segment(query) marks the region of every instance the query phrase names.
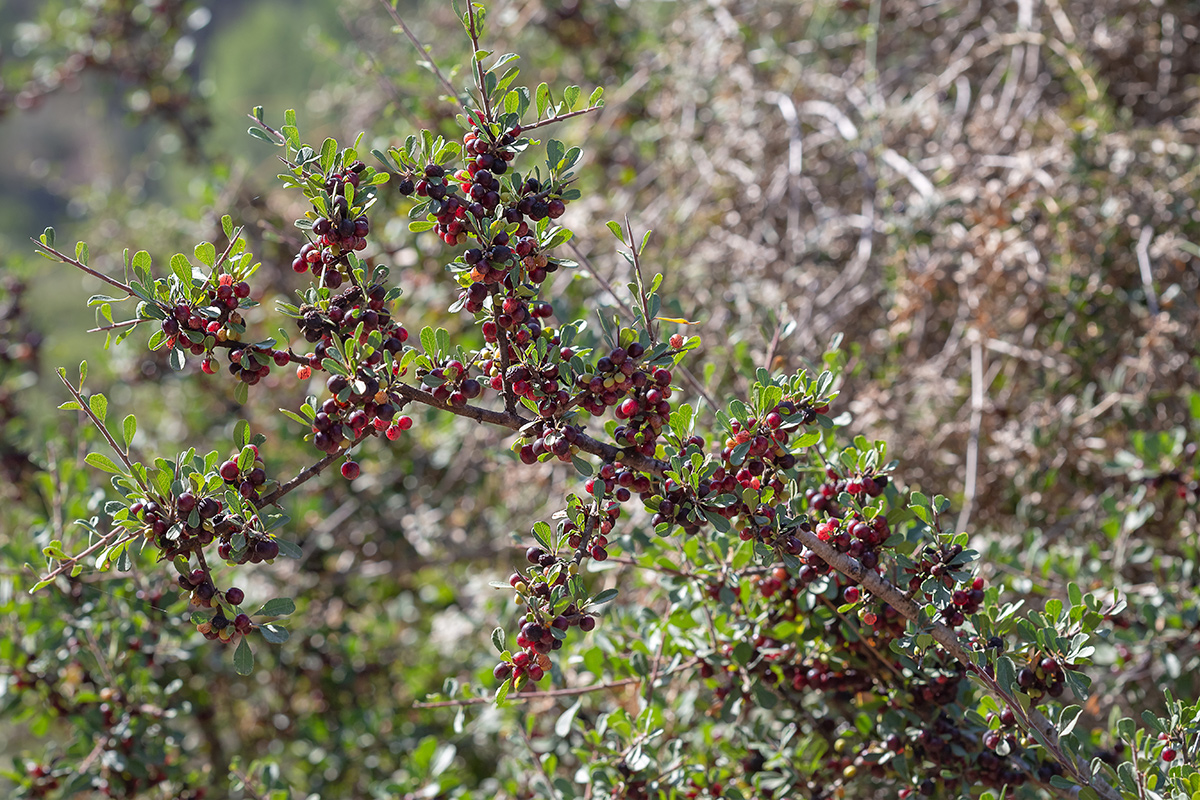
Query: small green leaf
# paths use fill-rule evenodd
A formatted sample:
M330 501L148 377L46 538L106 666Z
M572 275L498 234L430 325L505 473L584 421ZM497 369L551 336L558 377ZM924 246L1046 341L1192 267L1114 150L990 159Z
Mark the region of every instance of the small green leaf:
M260 626L259 630L262 634L264 639L273 644L280 644L286 642L290 637L290 633L284 628L276 624L268 623Z
M232 238L234 229L233 221L230 215L227 214L222 216L221 223L224 234L227 238Z
M618 590L614 588L610 588L603 591L598 594L593 598L592 603L593 605L597 605L609 602L618 595Z
M89 398L88 404L94 415L103 423L106 419L108 407L108 403L107 398L102 394L98 393Z
M809 447L820 441L820 434L816 432L809 432L798 436L793 441L792 446L797 448L802 447Z
M541 547L548 551L553 549L551 542L552 532L549 525L543 521L538 521L532 528L532 534L534 538Z
M288 540L278 538L275 540L279 548L280 555L286 558L296 560L300 560L304 555L303 551L299 546Z
M115 474L121 475L125 474L120 467L108 457L102 454L93 452L88 454L85 458L86 463L96 468Z
M203 242L195 246L194 251L196 258L205 265L211 268L214 266L215 262L216 253L214 245L208 242Z
M125 445L128 450L136 433L137 427L136 417L131 413L123 420L123 436Z
M326 138L322 145L320 159L320 166L322 172L328 173L333 165L338 146L336 141L331 138Z
M234 667L236 672L241 675L248 675L252 672L254 660L253 655L247 640L244 636L234 653Z
M290 598L275 598L264 604L255 614L257 616L270 616L275 617L291 615L295 610L295 606L294 601Z
M604 91L603 87L597 87L592 93L589 98L588 105L592 107L603 104L603 95Z
M33 585L29 591L29 594L34 594L54 582L55 578L42 580Z
M170 265L174 274L178 277L185 287L190 287L192 282L193 275L192 270L192 266L185 255L178 253L173 255L170 261Z
M428 355L435 355L437 351L436 346L436 338L432 328L425 326L420 332L419 337L422 348Z
M555 734L561 738L566 738L570 732L575 718L581 706L582 698L578 698L574 704L559 716L554 726Z
M627 244L624 234L624 231L620 224L614 221L610 221L606 223L606 225L616 238L623 244Z
M512 679L511 677L504 681L504 682L497 690L494 702L497 707L502 706L512 687Z
M494 646L498 652L503 653L506 649L505 643L506 639L504 630L500 627L496 627L492 633L491 639Z

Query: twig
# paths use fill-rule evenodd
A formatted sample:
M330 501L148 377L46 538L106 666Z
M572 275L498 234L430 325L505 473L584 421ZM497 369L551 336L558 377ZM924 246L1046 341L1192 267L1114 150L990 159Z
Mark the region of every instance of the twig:
M635 319L634 313L617 293L612 285L600 275L588 257L578 247L574 241L569 241L567 245L585 267L592 278L612 297L618 308L627 319L631 320ZM677 365L676 370L680 372L698 394L704 398L709 407L715 409L720 407L700 381L684 365Z
M775 329L764 359L763 368L770 371L780 339L783 326L783 322L780 318L776 324Z
M604 107L600 105L595 105L580 109L535 122L531 124L522 126L523 133L577 116L600 110Z
M327 455L301 472L269 494L253 502L255 507L259 509L275 503L282 497L318 475L326 467L334 461L345 455L345 451L356 446L374 433L369 427L365 432L351 442L346 448Z
M660 633L660 643L651 665L651 668L644 684L645 696L645 703L649 707L654 687L657 680L667 637L665 628ZM667 613L662 616L668 620L670 616L670 605L669 603Z
M1152 315L1157 315L1159 311L1159 304L1157 295L1153 285L1153 278L1149 256L1149 247L1153 238L1153 230L1151 226L1147 225L1142 228L1136 248L1136 252L1142 283L1146 296L1147 304Z
M99 327L87 330L88 333L97 332L104 332L112 330L136 325L146 321L146 319L138 318L140 319L132 319L106 326Z
M59 370L58 374L61 380L78 404L123 463L131 475L146 495L150 495L150 489L134 471L127 452L121 449L108 431L105 425L92 410L89 404L83 397L65 377L65 370Z
M124 291L130 296L134 297L135 293L130 286L107 276L85 265L77 259L72 258L50 246L43 243L39 240L31 238L36 247L58 258L61 262L69 264L100 280Z
M250 777L236 767L231 765L229 770L243 783L243 789L250 794L257 800L267 800L263 795L251 786Z
M583 687L567 688L537 692L522 692L509 695L505 702L519 701L526 702L540 699L573 696L623 687L640 683L643 678L631 678L613 682ZM430 702L418 702L413 704L412 708L437 708L467 706L489 704L493 701L491 697L477 697L468 699Z
M467 10L469 22L468 33L472 43L472 59L474 66L473 71L477 85L483 110L484 121L488 123L495 122L486 88L485 77L482 62L478 57L480 51L477 25L474 12L474 4L472 0L467 1ZM490 138L493 134L489 127L485 125L480 125Z
M964 490L964 502L957 521L957 530L961 531L965 530L970 519L977 493L978 454L983 405L984 375L982 347L979 336L974 335L971 344L972 383L970 429L967 446L966 459L966 480Z
M629 245L631 252L635 278L639 296L638 301L641 306L643 319L652 344L657 344L658 340L657 330L650 315L648 307L648 297L646 293L645 286L640 267L640 258L639 247L627 214L625 217L626 229L630 238Z
M413 386L401 383L394 387L398 394L410 401L422 403L479 422L519 431L532 421L515 413L502 412L470 405L458 407L436 400L431 394ZM600 442L586 434L581 433L575 443L583 451L607 461L619 462L628 468L661 476L669 466L665 462L633 452L627 452L620 448Z
M113 539L120 534L121 530L115 530L102 537L83 551L73 556L61 560L59 566L45 575L39 577L39 582L51 580L66 572L82 559L111 544L119 545L133 540L139 537L140 533L132 533L114 543Z
M423 45L400 16L393 5L386 0L379 0L416 49L425 57L427 65L439 80L449 95L462 105L457 93L453 86L437 66L432 57Z
M545 781L550 797L557 797L559 796L541 758L535 750L526 728L525 719L518 720L517 725L523 739L534 761L537 765L541 774Z

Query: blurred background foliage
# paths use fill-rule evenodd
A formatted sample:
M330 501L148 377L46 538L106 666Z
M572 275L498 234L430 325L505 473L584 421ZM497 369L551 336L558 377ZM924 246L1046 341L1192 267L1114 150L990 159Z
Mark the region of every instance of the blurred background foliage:
M489 42L521 56L523 82L607 87L606 111L567 122L553 135L586 150L581 199L566 216L583 269L554 286L560 309L615 305L603 286L629 279L602 224L628 214L636 230L654 229L647 260L666 275L663 294L706 344L693 363L712 396L735 396L756 366L792 371L819 361L834 332L846 334L841 404L849 431L888 440L908 488L951 496L991 582L1015 597L1062 596L1068 581L1129 593L1132 604L1092 670L1100 692L1086 719L1104 746L1108 709L1155 708L1165 684L1184 698L1197 696L1196 470L1200 198L1200 6L1193 2L1026 0L1010 3L723 0L664 3L516 0L491 6ZM308 141L331 135L387 148L421 125L457 137L451 109L376 1L0 0L0 262L7 295L0 325L2 518L0 533L0 749L14 758L3 792L75 797L100 780L117 796L252 796L290 784L300 796L448 796L465 787L500 797L530 796L537 770L514 725L566 767L585 763L583 742L552 730L574 697L506 710L411 707L450 681L490 687L489 631L505 621L507 596L486 584L507 575L527 526L576 483L573 475L538 467L513 486L505 439L464 421L425 416L399 446L366 448L363 478L350 485L329 475L290 508L305 559L237 577L251 595L291 594L300 604L287 645L259 650L260 668L250 679L234 675L228 654L192 634L170 572L145 562L117 577L85 573L63 590L26 596L41 549L50 539L81 540L70 520L97 515L105 483L80 462L93 435L55 407L65 398L52 369L89 359L92 387L141 418L141 450L166 455L190 446L226 451L237 414L269 437L263 452L273 473L289 474L311 457L294 426L274 410L299 404L305 388L277 378L239 409L224 383L170 370L137 333L106 358L85 301L100 285L33 256L27 239L52 224L63 241L88 240L98 268L118 270L123 248L148 249L158 263L220 233L219 215L231 213L264 263L255 288L268 300L291 293L300 202L274 185L274 152L244 134L250 107L263 104L270 122L295 107ZM396 267L408 329L439 324L470 337L469 325L442 310L453 300L439 242L407 233L404 199L384 190L376 258ZM655 619L622 604L588 637L567 641L568 685L630 678L627 648ZM674 687L672 731L691 738L710 774L748 781L744 740L717 736L729 715L703 716L713 685L696 680ZM467 42L448 6L402 2L400 10L445 69L461 61ZM599 577L654 610L688 589L614 558ZM590 694L576 714L637 708L630 692ZM648 542L624 557L652 561L672 547Z

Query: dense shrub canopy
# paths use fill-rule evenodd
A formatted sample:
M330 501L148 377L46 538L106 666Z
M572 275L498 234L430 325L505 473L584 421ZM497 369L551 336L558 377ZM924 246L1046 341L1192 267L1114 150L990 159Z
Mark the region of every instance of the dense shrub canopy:
M464 7L98 0L5 5L0 134L19 163L7 165L0 318L0 553L0 690L3 791L18 797L1001 797L1191 797L1197 779L1197 475L1200 192L1195 85L1200 17L1189 3L696 2L657 4L535 2Z

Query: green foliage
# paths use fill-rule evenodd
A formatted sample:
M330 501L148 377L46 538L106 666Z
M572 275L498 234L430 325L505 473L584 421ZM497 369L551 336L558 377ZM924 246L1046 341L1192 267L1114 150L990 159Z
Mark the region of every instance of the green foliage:
M1089 30L1064 34L1076 8L1039 20L1045 58L1018 70L1034 44L1023 31L996 51L959 35L960 9L944 7L917 30L887 4L769 4L735 13L688 4L543 10L524 33L480 6L432 12L427 100L370 94L413 57L379 61L389 26L362 25L335 69L319 69L322 97L373 133L315 126L297 97L281 124L256 107L250 134L285 156L279 191L251 171L245 194L216 174L195 176L205 209L183 206L161 230L99 224L66 253L46 227L36 251L108 282L90 301L108 351L90 378L31 390L38 353L23 304L4 305L0 446L6 477L0 583L0 690L13 796L249 796L860 797L883 791L958 796L1164 797L1194 791L1195 697L1197 425L1190 262L1163 241L1199 237L1184 197L1196 184L1175 128L1149 129L1146 107L1119 94L1128 69L1106 63ZM446 199L403 190L439 165L468 185L466 130L514 158L496 178L500 198L572 202L569 220L498 218L456 231ZM291 72L306 74L330 35L266 4L221 42L214 74L234 71L249 103L274 39L285 40ZM288 270L319 224L369 216L369 244L329 244L336 266ZM972 50L963 72L936 91L922 77L949 39ZM396 407L359 429L327 402ZM529 240L529 257L467 257L503 237ZM508 302L529 312L548 301L554 321L498 326ZM465 44L431 40L438 23L468 31L463 66L437 74ZM978 115L1000 103L1029 117L1009 135ZM966 161L919 131L969 131ZM344 293L384 286L372 324ZM579 89L601 74L621 102L598 117L602 92ZM1027 26L997 7L980 30ZM254 293L223 306L222 288L246 281ZM1040 148L1029 176L1007 184L1020 159ZM331 412L351 435L324 447ZM612 417L606 391L638 403ZM353 454L352 481L326 469ZM211 152L238 126L221 122Z

